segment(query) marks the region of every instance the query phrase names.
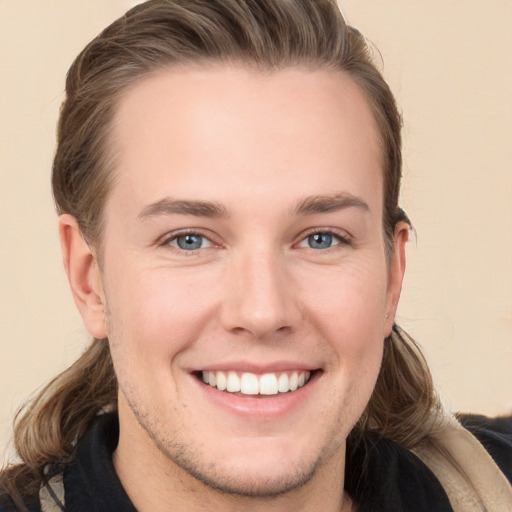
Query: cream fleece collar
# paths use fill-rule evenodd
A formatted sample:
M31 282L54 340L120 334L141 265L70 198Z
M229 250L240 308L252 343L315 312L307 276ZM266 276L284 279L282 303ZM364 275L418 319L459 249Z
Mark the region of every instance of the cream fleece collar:
M445 490L455 512L512 512L512 487L486 450L472 434L461 426L453 416L449 418L447 427L435 439L435 444L414 450L415 454L427 465L437 478Z

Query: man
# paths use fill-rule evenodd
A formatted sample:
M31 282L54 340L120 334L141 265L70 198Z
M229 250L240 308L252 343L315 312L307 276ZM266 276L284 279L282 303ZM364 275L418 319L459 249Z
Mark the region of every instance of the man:
M467 510L508 506L512 490L504 475L476 439L440 411L426 364L411 340L393 323L405 268L406 217L398 207L400 175L400 119L389 89L369 58L363 37L346 24L333 2L233 1L150 1L136 8L108 28L81 53L69 71L53 177L64 263L73 296L94 342L81 359L45 389L17 426L18 451L25 464L6 472L11 501L35 510L229 510ZM455 472L446 462L458 461L460 440L478 474L467 464ZM508 445L500 436L492 445L493 456Z

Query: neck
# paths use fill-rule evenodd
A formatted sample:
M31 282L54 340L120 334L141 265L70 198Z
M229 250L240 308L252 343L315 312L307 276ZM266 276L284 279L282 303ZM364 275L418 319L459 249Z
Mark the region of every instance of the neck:
M113 463L122 484L134 506L140 512L167 512L171 510L186 510L190 512L209 510L221 510L228 512L243 510L249 512L302 512L348 512L353 510L351 500L343 491L345 455L345 447L338 454L319 465L311 479L303 485L285 493L275 496L243 496L221 492L203 484L164 455L140 425L130 422L124 423L120 414L120 434L118 446L113 456Z

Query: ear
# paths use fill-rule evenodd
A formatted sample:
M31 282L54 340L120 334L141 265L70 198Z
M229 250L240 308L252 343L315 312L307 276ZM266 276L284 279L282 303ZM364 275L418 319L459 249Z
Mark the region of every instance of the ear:
M405 269L406 265L405 246L408 240L409 232L409 227L407 223L403 222L399 222L395 229L392 242L392 250L389 261L389 269L388 286L386 304L385 337L389 336L393 325L400 296Z
M76 219L68 214L62 214L59 218L58 227L64 266L75 302L83 319L86 328L93 337L101 339L107 337L106 325L105 300L100 271L95 253L91 249L82 236Z

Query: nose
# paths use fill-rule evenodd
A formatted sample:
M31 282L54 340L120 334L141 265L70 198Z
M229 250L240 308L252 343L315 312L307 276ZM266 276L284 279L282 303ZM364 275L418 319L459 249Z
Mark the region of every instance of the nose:
M221 321L223 326L227 331L240 333L250 333L253 337L261 340L270 338L278 332L293 331L297 326L301 318L301 314L293 278L289 269L280 255L267 251L260 250L251 254L241 255L232 264L230 271L226 277L221 315Z

